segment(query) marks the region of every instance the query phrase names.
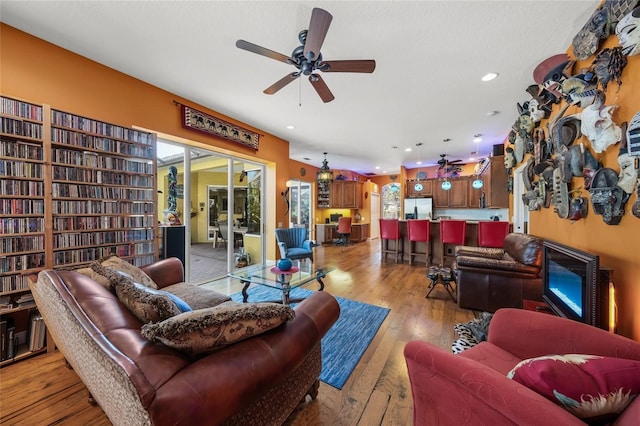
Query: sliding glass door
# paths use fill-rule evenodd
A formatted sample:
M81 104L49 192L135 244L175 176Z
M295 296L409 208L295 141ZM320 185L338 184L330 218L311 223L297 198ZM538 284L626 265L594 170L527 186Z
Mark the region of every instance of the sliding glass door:
M188 281L201 282L225 276L235 269L262 262L264 258L263 219L265 215L261 201L263 191L265 166L261 164L236 158L215 152L164 141L158 143L158 186L159 190L158 199L159 218L163 218L169 205L167 194L172 166L175 170L178 192L176 215L185 230L183 244L185 248L185 276Z
M313 239L313 211L312 207L313 193L313 187L312 183L298 180L289 180L287 183L287 190L284 195L289 202L289 227L306 227L308 230L308 235Z

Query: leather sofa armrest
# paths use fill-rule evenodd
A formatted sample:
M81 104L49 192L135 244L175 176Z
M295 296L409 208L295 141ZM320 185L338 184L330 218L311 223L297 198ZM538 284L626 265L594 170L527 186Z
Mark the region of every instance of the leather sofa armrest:
M479 247L473 246L455 246L455 256L470 256L490 258L497 259L501 259L504 255L504 250L500 248Z
M613 334L598 328L571 320L544 313L519 309L512 309L507 308L497 310L491 321L487 341L522 359L554 354L580 353L640 360L640 343L619 335Z
M513 260L488 258L484 257L462 256L456 256L456 270L471 268L482 269L491 274L497 274L522 273L530 275L534 277L538 275L540 269L534 266L529 266Z
M140 268L156 283L159 288L161 288L184 281L184 272L182 263L178 258L172 257L173 258L168 258Z
M447 425L470 424L508 424L531 425L535 424L584 425L582 421L551 401L500 373L476 361L458 356L423 341L412 341L405 346L404 353L408 369L414 404L414 425L438 424Z

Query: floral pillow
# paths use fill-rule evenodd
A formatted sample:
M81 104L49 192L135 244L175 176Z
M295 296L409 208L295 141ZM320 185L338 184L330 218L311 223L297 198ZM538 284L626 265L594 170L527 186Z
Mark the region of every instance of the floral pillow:
M265 332L274 328L295 317L295 312L290 307L275 303L246 303L226 302L217 306L209 308L196 310L171 317L159 323L147 324L142 327L142 336L150 340L158 341L170 347L192 355L196 355L214 351L228 345Z
M508 377L524 385L564 408L584 421L591 424L614 420L631 402L640 392L640 361L628 359L579 354L568 354L566 355L551 355L523 360L508 373Z

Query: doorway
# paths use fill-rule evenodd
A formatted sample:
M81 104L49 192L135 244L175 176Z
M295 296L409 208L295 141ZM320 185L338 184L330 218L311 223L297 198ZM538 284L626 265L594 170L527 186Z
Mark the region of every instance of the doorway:
M176 169L178 194L177 213L181 226L185 227L183 246L185 254L184 265L186 281L201 282L223 277L235 269L264 261L265 245L263 236L265 209L261 202L261 194L263 193L265 166L259 163L238 158L232 156L163 139L157 142L158 186L158 217L162 222L168 206L167 193L170 168ZM172 240L171 244L180 244Z

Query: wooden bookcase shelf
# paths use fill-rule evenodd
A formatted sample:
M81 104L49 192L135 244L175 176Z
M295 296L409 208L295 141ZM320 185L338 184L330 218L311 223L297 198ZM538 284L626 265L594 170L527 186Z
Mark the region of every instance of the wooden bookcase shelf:
M81 266L113 253L139 266L157 261L157 240L156 135L32 103L0 95L0 323L4 332L9 328L22 337L10 359L0 359L1 366L46 350L49 343L30 352L30 339L23 340L31 331L35 305L29 306L29 279L43 269Z

